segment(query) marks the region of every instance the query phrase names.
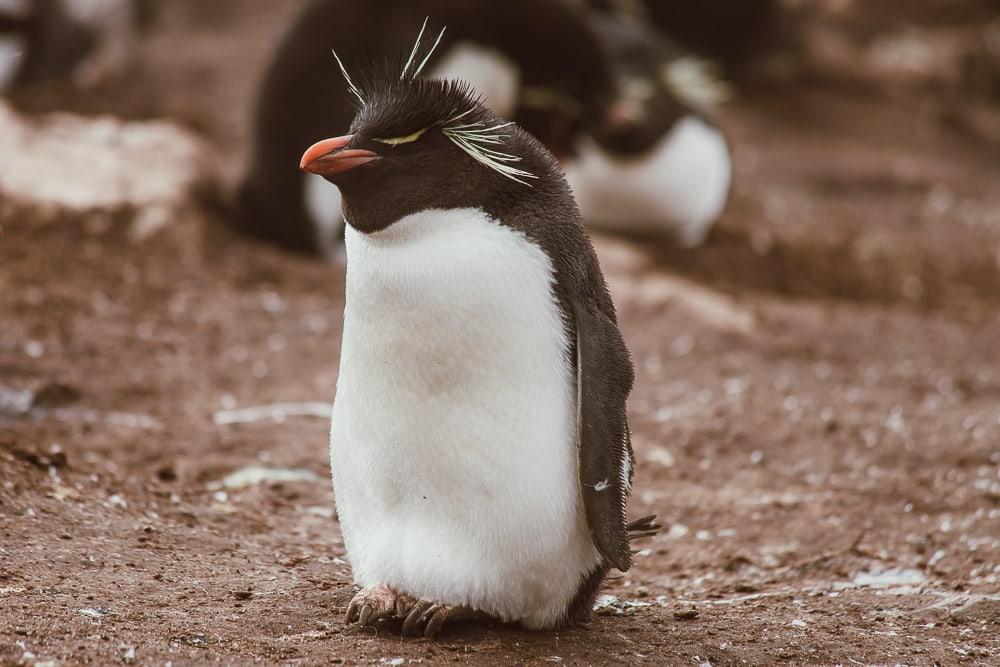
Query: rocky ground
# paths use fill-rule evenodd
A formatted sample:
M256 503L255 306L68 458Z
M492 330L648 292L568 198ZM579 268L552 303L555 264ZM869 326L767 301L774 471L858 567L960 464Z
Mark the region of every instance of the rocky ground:
M838 86L825 74L817 80L744 94L723 116L737 155L736 193L726 215L704 249L688 252L651 239L596 239L639 375L630 408L639 465L631 514L658 513L666 528L642 546L633 571L609 580L591 624L568 632L532 633L501 626L458 626L433 642L402 640L390 632L345 630L341 620L352 592L327 476L325 412L335 386L343 300L343 268L298 258L235 236L219 223L216 195L202 192L148 235L135 235L135 212L83 215L5 204L0 214L0 495L0 663L208 663L730 664L813 663L998 664L1000 658L1000 144L998 104L986 97L942 90L931 76L879 87L857 80ZM239 170L248 95L267 51L296 2L173 2L145 41L142 72L108 92L33 91L16 101L23 110L63 108L135 118L170 117L207 141L223 183ZM947 31L980 29L958 17Z

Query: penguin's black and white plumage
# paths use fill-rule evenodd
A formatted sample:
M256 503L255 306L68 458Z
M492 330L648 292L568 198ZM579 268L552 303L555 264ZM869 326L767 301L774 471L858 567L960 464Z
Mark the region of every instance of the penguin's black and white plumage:
M338 74L329 57L334 47L349 69L366 61L368 53L390 52L413 39L412 27L431 16L427 31L436 35L443 24L449 27L424 70L434 76L464 80L480 93L491 110L517 121L556 153L567 153L584 120L599 115L613 91L610 75L597 43L582 13L561 0L408 0L310 0L280 43L259 90L253 133L253 152L238 192L234 222L246 232L296 250L335 256L339 251L343 224L338 193L308 175L288 174L285 168L305 147L324 137L326 127L348 125L354 115L343 89L328 83ZM544 91L544 97L570 103L540 108L532 103L530 91Z
M339 519L358 592L348 609L348 621L369 624L388 617L403 619L402 633L433 635L446 620L478 614L532 628L559 628L585 618L608 568L630 568L629 531L650 529L651 521L626 524L626 505L634 466L625 409L634 374L609 293L571 194L552 155L535 138L481 105L465 83L420 77L427 44L415 49L405 66L356 77L350 88L359 109L347 135L314 144L301 158L301 168L338 186L346 219L346 299L340 367L331 425L331 467Z
M575 147L575 155L565 163L566 174L587 225L616 231L672 233L682 245L692 247L702 243L728 201L732 172L731 155L725 136L711 118L714 107L725 99L729 91L713 72L710 64L671 44L668 39L634 16L594 13L591 19L615 79L618 94L602 124L593 123L590 135L581 135Z

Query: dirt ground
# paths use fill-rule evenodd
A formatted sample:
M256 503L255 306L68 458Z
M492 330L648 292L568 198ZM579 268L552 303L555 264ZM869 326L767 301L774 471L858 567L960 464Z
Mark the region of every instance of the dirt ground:
M327 420L312 415L226 424L234 409L278 403L330 402L335 388L343 301L343 270L239 238L219 224L213 205L179 219L151 242L131 244L119 218L36 220L0 208L0 394L0 533L0 664L77 663L619 664L1000 664L1000 132L1000 104L979 98L961 99L915 86L877 87L821 81L744 95L723 114L737 157L736 192L727 213L705 248L686 252L654 239L597 239L638 371L630 412L639 465L630 512L659 514L665 530L642 545L632 572L612 578L588 627L540 634L499 626L458 625L433 642L401 639L389 632L344 630L342 618L353 590L328 483ZM142 72L111 92L36 91L18 100L24 109L66 108L139 117L171 116L210 140L226 177L238 172L246 130L246 103L265 55L297 2L172 2L146 40ZM283 471L290 479L226 487L221 480L250 466Z

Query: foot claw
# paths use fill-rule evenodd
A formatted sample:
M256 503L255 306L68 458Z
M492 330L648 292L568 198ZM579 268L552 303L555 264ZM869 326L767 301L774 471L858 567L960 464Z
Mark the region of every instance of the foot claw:
M345 621L349 625L355 622L362 627L373 625L381 619L392 615L396 608L397 594L386 585L378 585L370 588L363 589L354 596L348 607Z
M405 594L401 594L397 596L395 606L395 614L396 618L402 620L406 619L413 606L418 603L417 599Z
M369 624L369 620L370 620L374 612L374 607L370 604L366 604L362 606L360 613L358 621L361 626L365 626Z
M446 622L454 616L460 616L456 613L463 608L447 607L439 608L429 619L424 630L424 637L429 639L437 635L444 626Z
M403 636L418 636L421 624L420 620L423 615L433 604L426 601L418 601L412 608L404 621L401 632Z
M397 593L386 585L379 585L358 591L347 608L346 621L348 625L356 623L359 627L374 626L381 620L392 617L402 620L401 632L402 636L434 638L448 622L461 619L475 618L479 615L469 607L451 605L443 603L417 599L409 595Z
M345 621L346 624L350 624L356 620L358 615L358 605L353 599L348 607L346 614Z
M402 636L422 636L426 638L432 638L438 634L449 621L476 617L477 613L468 607L421 601L417 601L411 607L402 628Z

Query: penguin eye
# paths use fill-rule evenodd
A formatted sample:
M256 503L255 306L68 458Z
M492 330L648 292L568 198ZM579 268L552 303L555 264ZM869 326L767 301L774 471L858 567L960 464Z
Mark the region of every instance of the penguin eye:
M406 136L391 138L375 138L372 140L385 144L393 146L404 144L411 143L417 140L426 132L428 128L424 128Z

